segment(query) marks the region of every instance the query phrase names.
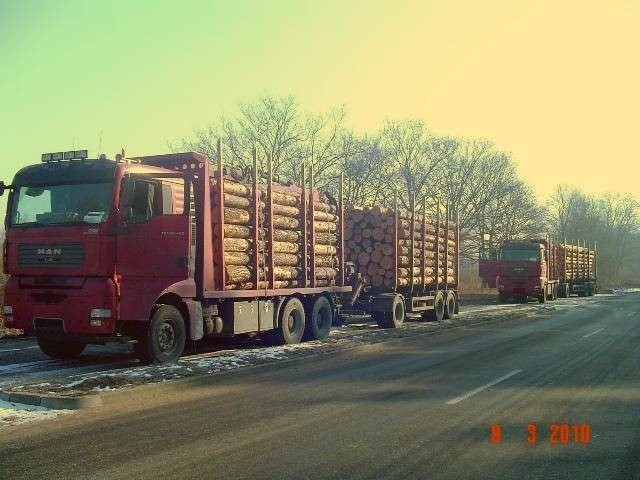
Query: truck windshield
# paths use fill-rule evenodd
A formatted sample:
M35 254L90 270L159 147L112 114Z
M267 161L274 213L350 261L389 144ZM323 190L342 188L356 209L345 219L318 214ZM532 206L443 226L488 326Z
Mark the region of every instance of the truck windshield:
M536 262L538 262L541 260L540 249L526 249L504 248L501 253L501 260L506 261Z
M11 226L30 225L42 226L53 225L86 224L98 224L104 222L107 218L111 201L112 183L108 182L97 183L57 185L21 186L15 191L11 215Z

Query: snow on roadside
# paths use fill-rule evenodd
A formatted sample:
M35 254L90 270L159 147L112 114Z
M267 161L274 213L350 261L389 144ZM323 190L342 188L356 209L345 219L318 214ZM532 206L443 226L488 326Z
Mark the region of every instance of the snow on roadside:
M37 420L42 420L54 418L62 414L72 413L68 410L54 410L39 406L30 405L8 402L0 400L0 428L24 423Z

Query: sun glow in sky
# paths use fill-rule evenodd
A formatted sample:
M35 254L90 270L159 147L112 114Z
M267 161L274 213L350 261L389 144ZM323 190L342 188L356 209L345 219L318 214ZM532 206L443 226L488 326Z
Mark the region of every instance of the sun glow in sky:
M114 154L123 146L129 155L165 153L168 141L180 139L224 114L233 115L238 101L252 101L262 94L295 95L305 109L319 111L345 104L351 125L359 131L376 131L387 118L420 117L438 134L488 138L513 155L522 177L533 185L540 199L547 197L557 182L571 183L593 193L614 190L640 194L637 143L640 109L640 2L635 0L587 1L438 0L208 1L65 1L0 0L0 142L4 159L0 163L0 179L10 181L17 168L39 161L41 152L87 147L95 156L102 136L102 151Z

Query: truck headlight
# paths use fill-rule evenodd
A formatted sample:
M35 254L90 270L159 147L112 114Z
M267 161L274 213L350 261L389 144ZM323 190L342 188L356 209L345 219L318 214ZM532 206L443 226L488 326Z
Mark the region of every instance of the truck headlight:
M112 314L111 309L92 309L91 312L90 317L93 318L111 318Z
M13 310L11 305L4 305L3 309L3 313L6 314L11 315L13 314Z

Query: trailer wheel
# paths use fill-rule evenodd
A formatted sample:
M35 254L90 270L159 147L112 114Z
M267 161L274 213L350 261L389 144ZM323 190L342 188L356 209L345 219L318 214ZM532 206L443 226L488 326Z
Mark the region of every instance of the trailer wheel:
M268 333L266 337L269 343L278 344L293 344L298 343L302 340L305 329L305 310L301 301L295 297L290 297L281 310L279 316L277 329Z
M499 296L498 294L499 299L499 303L503 303L502 304L507 303L509 296L507 293L503 292L499 292Z
M154 313L145 334L139 338L137 343L134 346L134 351L137 358L144 363L172 363L177 361L183 353L186 341L186 330L184 318L179 310L175 307L171 305L161 305Z
M77 358L82 353L86 346L85 343L54 340L46 339L38 336L37 340L41 351L51 358L64 360Z
M303 338L306 340L320 340L328 337L330 332L331 326L333 322L333 309L331 303L326 296L319 296L311 299L307 304L307 308L305 312L305 332Z
M449 319L453 318L455 310L455 306L456 302L454 293L450 291L447 291L445 297L444 306L443 319Z
M444 317L445 307L445 299L444 295L442 291L438 291L434 299L434 308L426 311L422 313L422 319L425 321L442 321Z
M558 287L558 297L563 298L568 298L568 284L566 283L560 283Z
M403 324L405 316L405 308L403 298L399 295L395 295L390 305L390 309L383 311L374 311L371 315L380 328L398 328Z

